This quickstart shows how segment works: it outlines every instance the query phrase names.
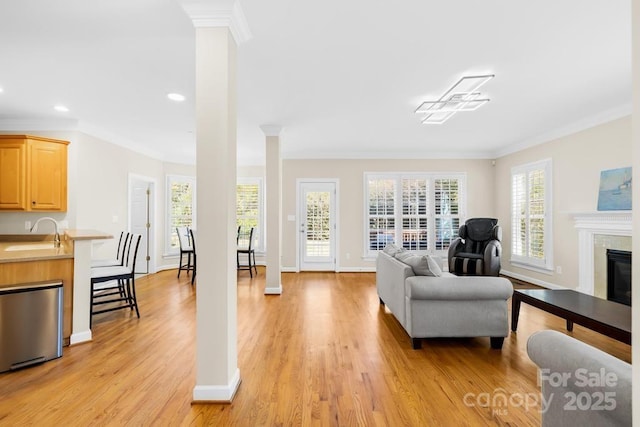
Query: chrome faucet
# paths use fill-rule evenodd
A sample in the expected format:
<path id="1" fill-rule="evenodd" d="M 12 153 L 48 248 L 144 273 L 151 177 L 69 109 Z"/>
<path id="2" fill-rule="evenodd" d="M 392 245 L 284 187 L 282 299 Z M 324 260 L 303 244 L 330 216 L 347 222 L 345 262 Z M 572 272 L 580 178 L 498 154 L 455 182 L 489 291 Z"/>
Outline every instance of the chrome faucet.
<path id="1" fill-rule="evenodd" d="M 39 219 L 38 219 L 31 228 L 30 231 L 31 232 L 37 231 L 37 227 L 40 222 L 44 220 L 48 220 L 52 222 L 53 222 L 55 231 L 54 238 L 54 246 L 55 248 L 59 248 L 61 243 L 60 241 L 60 237 L 58 229 L 58 224 L 56 220 L 50 217 L 43 217 Z"/>

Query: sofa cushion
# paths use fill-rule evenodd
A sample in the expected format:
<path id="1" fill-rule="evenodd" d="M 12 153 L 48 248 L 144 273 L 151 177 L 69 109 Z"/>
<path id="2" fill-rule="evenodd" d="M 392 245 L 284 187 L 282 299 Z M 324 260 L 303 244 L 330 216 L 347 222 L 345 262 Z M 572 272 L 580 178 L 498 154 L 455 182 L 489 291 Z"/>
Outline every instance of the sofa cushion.
<path id="1" fill-rule="evenodd" d="M 438 277 L 442 275 L 442 271 L 437 262 L 428 255 L 418 255 L 409 251 L 401 251 L 396 254 L 396 259 L 412 267 L 415 275 L 420 276 L 434 276 Z"/>
<path id="2" fill-rule="evenodd" d="M 396 254 L 404 249 L 405 248 L 400 247 L 393 243 L 389 243 L 383 248 L 383 252 L 390 256 L 395 257 Z"/>

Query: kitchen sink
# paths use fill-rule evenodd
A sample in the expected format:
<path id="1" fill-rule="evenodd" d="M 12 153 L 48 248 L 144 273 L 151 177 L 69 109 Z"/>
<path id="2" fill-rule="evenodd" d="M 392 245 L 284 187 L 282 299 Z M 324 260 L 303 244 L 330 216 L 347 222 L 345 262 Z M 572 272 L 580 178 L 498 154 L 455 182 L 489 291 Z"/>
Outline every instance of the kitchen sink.
<path id="1" fill-rule="evenodd" d="M 9 246 L 5 248 L 5 251 L 21 251 L 40 250 L 55 249 L 53 242 L 45 242 L 41 243 L 25 244 L 15 245 Z"/>

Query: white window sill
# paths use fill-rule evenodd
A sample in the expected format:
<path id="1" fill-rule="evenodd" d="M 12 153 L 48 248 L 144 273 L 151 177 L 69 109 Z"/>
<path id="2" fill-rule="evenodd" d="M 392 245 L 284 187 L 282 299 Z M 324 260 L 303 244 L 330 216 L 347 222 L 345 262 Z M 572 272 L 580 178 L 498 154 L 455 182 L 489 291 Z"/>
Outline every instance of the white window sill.
<path id="1" fill-rule="evenodd" d="M 553 268 L 551 268 L 543 267 L 525 263 L 521 261 L 510 260 L 510 262 L 512 266 L 536 272 L 543 274 L 549 275 L 553 275 Z"/>

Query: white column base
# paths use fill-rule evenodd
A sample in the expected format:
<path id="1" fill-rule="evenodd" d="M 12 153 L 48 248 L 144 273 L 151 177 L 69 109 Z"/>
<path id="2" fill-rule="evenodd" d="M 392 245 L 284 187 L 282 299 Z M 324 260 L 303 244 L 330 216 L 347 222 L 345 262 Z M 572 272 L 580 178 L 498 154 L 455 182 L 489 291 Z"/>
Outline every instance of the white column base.
<path id="1" fill-rule="evenodd" d="M 193 402 L 226 402 L 230 403 L 233 399 L 241 382 L 239 369 L 237 369 L 230 383 L 226 386 L 219 386 L 197 385 L 194 387 L 193 394 Z"/>
<path id="2" fill-rule="evenodd" d="M 91 330 L 87 330 L 87 331 L 78 332 L 71 334 L 70 339 L 70 345 L 79 344 L 85 342 L 91 341 L 92 339 L 92 334 Z"/>
<path id="3" fill-rule="evenodd" d="M 282 293 L 282 285 L 280 284 L 279 286 L 275 287 L 265 287 L 264 295 L 281 295 Z"/>

